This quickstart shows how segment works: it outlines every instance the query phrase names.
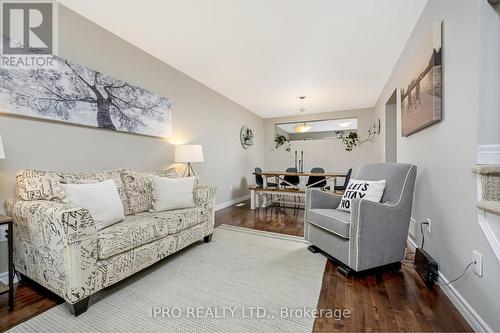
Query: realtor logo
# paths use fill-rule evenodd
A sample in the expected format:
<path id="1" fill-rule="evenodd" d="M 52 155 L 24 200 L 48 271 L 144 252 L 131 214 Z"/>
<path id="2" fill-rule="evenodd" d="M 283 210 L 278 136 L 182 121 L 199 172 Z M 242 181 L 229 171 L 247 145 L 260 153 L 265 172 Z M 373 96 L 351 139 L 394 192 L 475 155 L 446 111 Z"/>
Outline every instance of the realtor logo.
<path id="1" fill-rule="evenodd" d="M 3 54 L 30 54 L 34 53 L 41 54 L 52 54 L 53 48 L 53 2 L 42 3 L 34 2 L 2 2 L 2 34 L 9 39 L 9 43 L 3 44 Z"/>
<path id="2" fill-rule="evenodd" d="M 17 68 L 21 67 L 28 68 L 48 66 L 52 65 L 52 55 L 55 54 L 56 41 L 54 40 L 56 28 L 56 12 L 57 4 L 50 0 L 41 1 L 9 0 L 0 0 L 1 16 L 1 29 L 2 45 L 1 50 L 2 60 L 0 66 L 5 67 Z"/>

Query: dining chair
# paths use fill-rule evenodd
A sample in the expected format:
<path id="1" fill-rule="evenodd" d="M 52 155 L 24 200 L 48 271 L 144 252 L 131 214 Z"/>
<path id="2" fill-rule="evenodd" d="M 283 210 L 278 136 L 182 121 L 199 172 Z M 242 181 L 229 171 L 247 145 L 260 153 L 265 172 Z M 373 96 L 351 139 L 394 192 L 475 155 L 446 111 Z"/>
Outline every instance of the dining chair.
<path id="1" fill-rule="evenodd" d="M 344 184 L 342 185 L 334 186 L 334 190 L 337 191 L 344 192 L 347 187 L 351 177 L 352 172 L 352 168 L 350 168 L 347 173 L 345 179 Z"/>
<path id="2" fill-rule="evenodd" d="M 258 187 L 263 187 L 263 182 L 264 184 L 262 173 L 263 172 L 261 168 L 260 167 L 256 167 L 254 172 L 255 176 L 255 180 L 257 188 Z M 269 182 L 267 182 L 267 187 L 277 187 L 278 185 L 277 183 Z"/>
<path id="3" fill-rule="evenodd" d="M 300 180 L 299 176 L 285 175 L 283 179 L 285 180 L 279 184 L 284 187 L 290 187 L 290 184 L 297 186 L 299 183 L 300 185 Z M 288 167 L 285 172 L 298 173 L 297 168 L 293 167 Z"/>
<path id="4" fill-rule="evenodd" d="M 263 188 L 264 180 L 263 182 L 262 170 L 259 166 L 254 169 L 255 180 L 256 184 L 256 187 Z M 271 182 L 267 182 L 267 187 L 270 188 L 277 188 L 279 184 Z M 270 195 L 270 197 L 271 207 L 273 204 L 273 194 L 266 194 L 268 193 L 264 194 L 266 198 L 267 201 Z"/>
<path id="5" fill-rule="evenodd" d="M 309 176 L 306 186 L 309 188 L 323 188 L 327 185 L 326 178 L 325 176 Z M 324 169 L 320 167 L 315 167 L 311 169 L 311 173 L 325 173 Z"/>
<path id="6" fill-rule="evenodd" d="M 300 177 L 298 176 L 286 175 L 282 178 L 285 180 L 280 183 L 280 186 L 285 187 L 285 188 L 292 187 L 292 185 L 296 186 L 300 184 Z M 301 201 L 300 197 L 295 195 L 284 194 L 280 197 L 287 196 L 292 196 L 295 202 L 299 202 L 293 207 L 297 210 Z M 285 170 L 285 172 L 297 173 L 298 172 L 297 168 L 293 167 L 290 167 Z"/>

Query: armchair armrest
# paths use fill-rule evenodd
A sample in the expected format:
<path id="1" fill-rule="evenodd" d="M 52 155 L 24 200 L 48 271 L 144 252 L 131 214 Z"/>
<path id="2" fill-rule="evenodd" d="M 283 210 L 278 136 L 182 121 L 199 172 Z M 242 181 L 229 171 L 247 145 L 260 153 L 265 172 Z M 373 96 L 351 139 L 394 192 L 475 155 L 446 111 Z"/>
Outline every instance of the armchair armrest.
<path id="1" fill-rule="evenodd" d="M 351 266 L 355 266 L 356 271 L 359 271 L 403 260 L 404 259 L 408 233 L 410 217 L 405 209 L 399 205 L 385 204 L 357 198 L 352 200 L 351 205 L 351 221 L 350 232 L 351 238 L 350 247 L 350 260 Z"/>
<path id="2" fill-rule="evenodd" d="M 304 238 L 309 241 L 308 214 L 309 209 L 316 209 L 314 208 L 323 209 L 336 209 L 340 202 L 342 197 L 338 195 L 328 192 L 322 191 L 318 189 L 308 189 L 306 193 L 306 200 L 304 216 Z"/>
<path id="3" fill-rule="evenodd" d="M 42 200 L 34 201 L 10 200 L 5 203 L 6 212 L 14 218 L 14 253 L 15 269 L 56 293 L 70 303 L 75 303 L 93 293 L 95 282 L 97 254 L 97 234 L 94 221 L 87 209 L 63 203 Z"/>
<path id="4" fill-rule="evenodd" d="M 322 191 L 318 189 L 308 189 L 306 197 L 306 206 L 309 208 L 332 209 L 336 209 L 340 203 L 342 196 L 337 195 L 329 192 Z"/>

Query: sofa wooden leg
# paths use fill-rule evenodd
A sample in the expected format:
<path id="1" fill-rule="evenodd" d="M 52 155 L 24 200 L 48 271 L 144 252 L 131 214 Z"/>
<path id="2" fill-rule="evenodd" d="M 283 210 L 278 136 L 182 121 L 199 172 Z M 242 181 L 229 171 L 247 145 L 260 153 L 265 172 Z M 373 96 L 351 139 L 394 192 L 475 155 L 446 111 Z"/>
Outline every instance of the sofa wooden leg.
<path id="1" fill-rule="evenodd" d="M 207 243 L 211 242 L 212 238 L 212 235 L 214 234 L 211 234 L 204 237 L 204 242 Z"/>
<path id="2" fill-rule="evenodd" d="M 85 312 L 88 308 L 90 297 L 88 297 L 86 298 L 81 300 L 74 304 L 69 304 L 71 313 L 76 317 Z"/>
<path id="3" fill-rule="evenodd" d="M 18 277 L 21 283 L 25 284 L 30 282 L 30 279 L 22 273 L 18 272 L 15 274 L 18 274 Z"/>

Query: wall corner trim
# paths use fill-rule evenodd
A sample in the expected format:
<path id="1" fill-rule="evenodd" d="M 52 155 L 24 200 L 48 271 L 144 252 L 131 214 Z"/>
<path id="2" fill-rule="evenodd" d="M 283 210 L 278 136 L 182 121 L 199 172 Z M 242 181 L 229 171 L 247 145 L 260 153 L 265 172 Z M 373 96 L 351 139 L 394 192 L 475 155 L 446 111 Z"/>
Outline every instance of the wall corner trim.
<path id="1" fill-rule="evenodd" d="M 478 148 L 477 164 L 500 164 L 500 144 L 493 144 L 489 145 L 480 145 Z"/>
<path id="2" fill-rule="evenodd" d="M 233 205 L 250 199 L 250 194 L 247 194 L 247 195 L 230 200 L 219 204 L 215 205 L 215 211 L 217 211 L 228 207 Z"/>

